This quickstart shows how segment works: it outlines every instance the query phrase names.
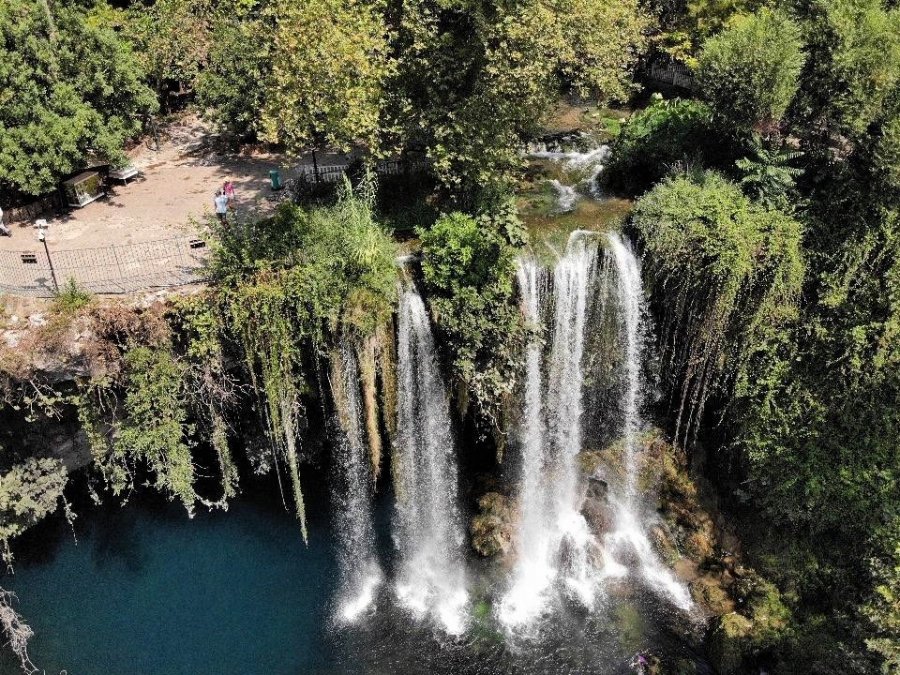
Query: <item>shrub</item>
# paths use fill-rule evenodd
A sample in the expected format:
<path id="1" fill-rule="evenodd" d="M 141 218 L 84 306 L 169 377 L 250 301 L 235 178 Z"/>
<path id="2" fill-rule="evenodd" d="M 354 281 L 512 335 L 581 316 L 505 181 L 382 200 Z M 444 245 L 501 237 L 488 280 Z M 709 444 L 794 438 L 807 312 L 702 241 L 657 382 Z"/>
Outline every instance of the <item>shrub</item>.
<path id="1" fill-rule="evenodd" d="M 73 278 L 69 278 L 68 282 L 54 296 L 52 304 L 51 311 L 55 314 L 66 316 L 71 316 L 90 304 L 92 300 L 92 295 L 85 290 L 81 289 Z"/>
<path id="2" fill-rule="evenodd" d="M 501 428 L 501 411 L 503 402 L 515 389 L 525 333 L 524 323 L 515 301 L 514 284 L 518 248 L 524 241 L 524 229 L 509 204 L 475 217 L 457 212 L 441 217 L 430 230 L 420 232 L 424 254 L 423 269 L 426 284 L 430 292 L 429 301 L 438 325 L 449 347 L 454 374 L 465 384 L 482 417 L 490 423 L 495 431 Z"/>
<path id="3" fill-rule="evenodd" d="M 754 129 L 770 129 L 779 123 L 798 89 L 799 77 L 805 61 L 800 29 L 792 20 L 781 14 L 765 9 L 753 15 L 739 19 L 730 28 L 706 41 L 698 63 L 697 78 L 701 90 L 717 115 L 739 132 Z"/>
<path id="4" fill-rule="evenodd" d="M 634 114 L 623 126 L 613 145 L 611 160 L 602 177 L 605 184 L 612 189 L 629 194 L 640 194 L 661 179 L 679 164 L 704 163 L 710 155 L 715 154 L 709 141 L 716 136 L 712 131 L 710 110 L 704 103 L 678 99 L 666 101 L 659 97 L 647 108 Z"/>

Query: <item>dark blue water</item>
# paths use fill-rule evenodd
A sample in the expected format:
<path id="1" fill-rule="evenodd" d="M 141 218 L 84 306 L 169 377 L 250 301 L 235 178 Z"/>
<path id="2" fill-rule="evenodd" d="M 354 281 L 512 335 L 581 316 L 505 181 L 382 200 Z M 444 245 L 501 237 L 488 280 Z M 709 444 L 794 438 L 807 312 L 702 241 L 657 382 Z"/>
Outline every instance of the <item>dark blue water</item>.
<path id="1" fill-rule="evenodd" d="M 472 576 L 476 580 L 473 629 L 463 640 L 450 642 L 427 626 L 414 623 L 394 607 L 388 586 L 379 597 L 377 612 L 355 627 L 339 629 L 330 622 L 337 572 L 326 499 L 312 500 L 309 546 L 304 546 L 296 520 L 283 510 L 277 497 L 257 494 L 234 503 L 227 512 L 200 512 L 189 520 L 182 508 L 151 494 L 135 498 L 126 506 L 81 507 L 76 524 L 77 543 L 61 518 L 42 524 L 16 543 L 16 575 L 3 578 L 2 585 L 20 595 L 19 610 L 36 632 L 29 649 L 33 661 L 48 673 L 75 675 L 262 675 L 405 673 L 497 675 L 505 673 L 628 673 L 628 659 L 639 649 L 693 661 L 690 650 L 666 628 L 684 619 L 639 597 L 610 604 L 607 610 L 591 616 L 562 612 L 541 640 L 511 645 L 495 629 L 486 600 L 503 578 L 503 572 L 473 563 Z M 389 497 L 380 498 L 377 512 L 384 562 L 390 574 Z M 2 650 L 0 675 L 18 673 L 17 664 Z"/>
<path id="2" fill-rule="evenodd" d="M 217 673 L 224 674 L 325 672 L 331 665 L 322 641 L 336 572 L 327 527 L 313 520 L 310 547 L 304 547 L 297 522 L 282 510 L 263 501 L 235 503 L 227 512 L 200 512 L 190 521 L 181 507 L 146 499 L 126 507 L 110 506 L 82 514 L 76 523 L 77 545 L 65 523 L 56 523 L 32 534 L 29 549 L 20 554 L 14 575 L 2 583 L 20 596 L 19 609 L 36 633 L 29 650 L 33 661 L 50 674 L 66 669 L 71 675 Z M 47 546 L 34 544 L 39 535 Z"/>

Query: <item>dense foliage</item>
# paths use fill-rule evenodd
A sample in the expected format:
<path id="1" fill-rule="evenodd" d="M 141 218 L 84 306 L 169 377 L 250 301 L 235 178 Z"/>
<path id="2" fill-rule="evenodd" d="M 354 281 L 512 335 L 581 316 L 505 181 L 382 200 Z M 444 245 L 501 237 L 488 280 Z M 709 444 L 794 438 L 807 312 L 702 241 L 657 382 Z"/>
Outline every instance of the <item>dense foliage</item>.
<path id="1" fill-rule="evenodd" d="M 374 335 L 392 316 L 396 290 L 395 244 L 373 218 L 374 194 L 370 178 L 355 193 L 346 182 L 335 206 L 305 209 L 285 204 L 273 218 L 255 223 L 248 223 L 224 232 L 212 269 L 218 284 L 218 303 L 224 315 L 224 330 L 241 350 L 254 389 L 260 400 L 272 453 L 269 462 L 286 466 L 297 512 L 306 537 L 305 515 L 299 472 L 300 450 L 298 443 L 304 420 L 302 393 L 317 386 L 318 359 L 327 357 L 327 350 L 341 330 L 349 331 L 361 340 Z"/>
<path id="2" fill-rule="evenodd" d="M 447 210 L 431 228 L 420 222 L 423 282 L 460 399 L 502 447 L 506 408 L 517 386 L 526 331 L 515 297 L 515 259 L 525 239 L 523 226 L 504 199 L 525 160 L 521 151 L 561 94 L 623 103 L 636 91 L 633 72 L 643 55 L 663 53 L 695 68 L 696 90 L 678 99 L 641 99 L 613 142 L 605 186 L 638 199 L 630 223 L 641 241 L 662 356 L 663 409 L 680 444 L 712 454 L 710 474 L 736 515 L 752 563 L 779 586 L 760 581 L 733 624 L 755 623 L 759 631 L 731 661 L 735 670 L 763 664 L 774 672 L 891 673 L 900 668 L 900 216 L 900 7 L 880 0 L 821 0 L 763 3 L 752 0 L 568 0 L 266 1 L 159 0 L 152 2 L 5 0 L 0 6 L 0 181 L 3 190 L 40 195 L 89 162 L 122 162 L 124 145 L 193 92 L 205 117 L 239 140 L 272 140 L 293 151 L 354 146 L 373 156 L 408 152 L 428 159 L 440 184 L 424 205 L 430 213 Z M 209 290 L 165 308 L 100 307 L 73 286 L 55 299 L 38 354 L 60 345 L 66 326 L 87 336 L 78 388 L 63 395 L 19 364 L 0 359 L 4 413 L 29 421 L 73 408 L 88 438 L 98 481 L 123 497 L 145 479 L 187 507 L 223 505 L 238 492 L 240 468 L 274 472 L 305 527 L 300 464 L 309 457 L 309 415 L 327 389 L 327 365 L 339 336 L 357 349 L 369 440 L 392 428 L 391 324 L 396 292 L 395 243 L 376 218 L 371 180 L 355 191 L 345 186 L 334 203 L 281 205 L 272 216 L 214 231 Z M 4 543 L 57 507 L 67 478 L 59 461 L 0 453 L 0 540 Z M 240 430 L 267 440 L 238 454 L 229 414 L 240 405 L 256 407 L 259 427 Z M 210 498 L 196 483 L 217 462 L 221 488 Z M 382 448 L 371 445 L 372 469 L 378 471 Z"/>
<path id="3" fill-rule="evenodd" d="M 714 166 L 728 173 L 745 190 L 710 174 L 669 178 L 637 202 L 634 221 L 643 238 L 661 327 L 661 345 L 677 367 L 668 388 L 675 421 L 688 404 L 706 401 L 706 414 L 686 419 L 697 427 L 701 440 L 721 448 L 716 462 L 721 480 L 734 482 L 731 495 L 751 522 L 765 521 L 774 531 L 750 537 L 761 568 L 780 584 L 795 613 L 790 629 L 763 650 L 783 672 L 893 672 L 897 663 L 898 579 L 896 554 L 900 498 L 900 447 L 898 443 L 898 294 L 900 193 L 896 179 L 900 59 L 897 9 L 864 0 L 832 0 L 762 12 L 751 19 L 737 19 L 703 44 L 698 81 L 721 135 L 732 138 L 711 161 L 708 140 L 691 141 L 697 166 Z M 613 164 L 630 161 L 625 132 Z"/>
<path id="4" fill-rule="evenodd" d="M 711 112 L 708 106 L 699 101 L 678 99 L 667 101 L 657 95 L 649 106 L 637 112 L 629 118 L 614 141 L 612 158 L 603 174 L 604 183 L 614 190 L 630 194 L 640 194 L 671 172 L 703 162 L 711 163 L 716 150 L 710 139 L 714 132 Z"/>
<path id="5" fill-rule="evenodd" d="M 124 161 L 123 142 L 141 130 L 141 119 L 155 111 L 157 104 L 152 92 L 142 80 L 142 72 L 133 49 L 114 29 L 104 13 L 91 11 L 79 3 L 54 3 L 52 15 L 47 3 L 36 0 L 5 0 L 0 7 L 0 186 L 16 188 L 24 193 L 37 195 L 53 190 L 59 179 L 83 167 L 86 161 L 119 163 Z"/>
<path id="6" fill-rule="evenodd" d="M 504 205 L 476 217 L 456 212 L 441 217 L 430 230 L 421 232 L 423 252 L 423 274 L 429 293 L 429 302 L 438 325 L 447 340 L 455 376 L 463 383 L 465 396 L 471 396 L 479 411 L 495 433 L 504 430 L 503 408 L 516 389 L 525 336 L 525 326 L 515 298 L 516 255 L 524 242 L 524 229 L 510 206 Z"/>
<path id="7" fill-rule="evenodd" d="M 667 346 L 662 365 L 676 393 L 678 413 L 675 435 L 687 437 L 697 425 L 708 397 L 741 395 L 748 386 L 756 385 L 754 367 L 759 354 L 776 348 L 783 328 L 790 328 L 797 315 L 797 305 L 804 274 L 800 224 L 783 213 L 758 206 L 745 197 L 738 186 L 711 172 L 670 178 L 645 195 L 637 204 L 633 221 L 645 243 L 653 286 L 666 289 L 665 299 L 660 301 L 660 342 Z"/>
<path id="8" fill-rule="evenodd" d="M 791 103 L 799 85 L 799 76 L 805 60 L 803 52 L 799 25 L 785 16 L 767 9 L 748 17 L 741 18 L 726 30 L 707 41 L 700 56 L 697 74 L 698 84 L 717 115 L 724 119 L 727 128 L 739 133 L 752 129 L 775 129 Z"/>

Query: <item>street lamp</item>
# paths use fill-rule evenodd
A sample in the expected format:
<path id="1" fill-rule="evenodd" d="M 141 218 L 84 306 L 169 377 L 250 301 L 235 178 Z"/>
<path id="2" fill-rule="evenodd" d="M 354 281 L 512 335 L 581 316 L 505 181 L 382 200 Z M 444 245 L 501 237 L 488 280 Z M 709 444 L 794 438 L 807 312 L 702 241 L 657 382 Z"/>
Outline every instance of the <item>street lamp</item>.
<path id="1" fill-rule="evenodd" d="M 43 227 L 38 229 L 38 240 L 43 244 L 49 266 L 54 287 L 56 294 L 59 294 L 59 288 L 55 271 L 49 251 L 45 235 L 45 231 Z"/>

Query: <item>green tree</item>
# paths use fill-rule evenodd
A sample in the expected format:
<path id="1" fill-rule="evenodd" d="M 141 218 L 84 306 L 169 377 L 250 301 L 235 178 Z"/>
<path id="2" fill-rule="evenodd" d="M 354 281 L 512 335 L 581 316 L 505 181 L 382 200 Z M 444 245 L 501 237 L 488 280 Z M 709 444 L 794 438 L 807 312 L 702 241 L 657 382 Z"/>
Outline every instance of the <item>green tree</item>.
<path id="1" fill-rule="evenodd" d="M 347 150 L 358 140 L 377 151 L 379 124 L 384 103 L 384 85 L 393 68 L 389 53 L 388 32 L 382 16 L 380 3 L 372 3 L 361 0 L 311 0 L 307 2 L 280 4 L 271 9 L 276 27 L 272 52 L 272 72 L 267 84 L 267 94 L 263 120 L 264 135 L 267 140 L 284 144 L 290 151 L 315 150 L 328 145 Z"/>
<path id="2" fill-rule="evenodd" d="M 511 174 L 522 166 L 521 145 L 534 131 L 561 90 L 573 90 L 601 101 L 626 98 L 631 90 L 631 68 L 645 48 L 649 20 L 637 3 L 627 0 L 603 3 L 574 0 L 530 0 L 514 3 L 490 3 L 477 0 L 455 3 L 422 0 L 406 3 L 397 28 L 398 71 L 392 103 L 393 119 L 404 141 L 425 148 L 442 183 L 458 192 L 474 192 L 487 185 L 492 189 L 507 185 Z"/>
<path id="3" fill-rule="evenodd" d="M 164 108 L 168 108 L 168 94 L 172 91 L 192 88 L 198 75 L 206 64 L 211 43 L 211 23 L 213 16 L 214 5 L 211 0 L 156 0 L 148 5 L 137 4 L 132 7 L 124 27 L 129 38 L 134 44 L 144 72 Z"/>
<path id="4" fill-rule="evenodd" d="M 765 9 L 756 14 L 736 19 L 729 28 L 705 42 L 699 60 L 697 80 L 704 97 L 709 101 L 715 113 L 739 133 L 746 133 L 753 129 L 769 134 L 777 127 L 792 101 L 799 85 L 799 78 L 805 60 L 799 25 L 782 14 Z"/>
<path id="5" fill-rule="evenodd" d="M 214 29 L 206 68 L 199 75 L 196 82 L 198 102 L 207 116 L 221 129 L 232 136 L 253 139 L 261 132 L 260 115 L 265 105 L 266 87 L 270 73 L 271 28 L 266 20 L 257 16 L 242 21 L 232 16 L 227 16 L 218 20 Z"/>
<path id="6" fill-rule="evenodd" d="M 810 5 L 804 32 L 809 52 L 800 109 L 804 122 L 814 130 L 824 124 L 827 130 L 856 137 L 863 135 L 872 123 L 888 117 L 897 95 L 896 90 L 900 81 L 900 8 L 887 9 L 880 0 L 817 0 Z"/>
<path id="7" fill-rule="evenodd" d="M 505 205 L 476 217 L 457 212 L 442 216 L 431 229 L 421 232 L 423 252 L 423 273 L 429 291 L 429 304 L 450 350 L 454 374 L 464 386 L 477 407 L 477 411 L 495 434 L 503 428 L 502 409 L 515 390 L 526 335 L 523 320 L 515 299 L 516 256 L 524 242 L 524 230 L 511 205 Z M 503 445 L 499 438 L 498 448 L 502 453 Z"/>
<path id="8" fill-rule="evenodd" d="M 92 161 L 124 162 L 123 143 L 141 130 L 142 121 L 157 106 L 152 93 L 141 81 L 142 72 L 131 48 L 104 19 L 104 13 L 91 14 L 76 3 L 55 3 L 46 6 L 37 0 L 9 0 L 0 5 L 0 181 L 25 193 L 36 195 L 51 191 L 61 178 Z"/>

